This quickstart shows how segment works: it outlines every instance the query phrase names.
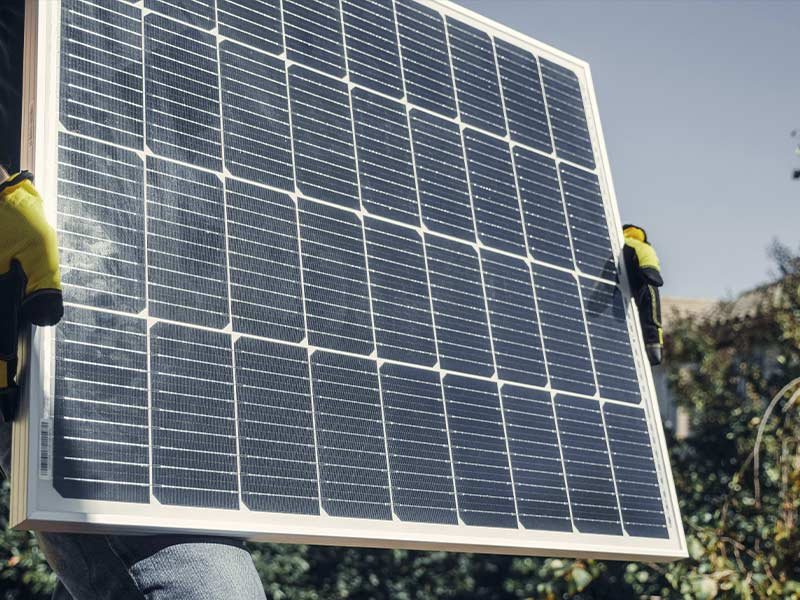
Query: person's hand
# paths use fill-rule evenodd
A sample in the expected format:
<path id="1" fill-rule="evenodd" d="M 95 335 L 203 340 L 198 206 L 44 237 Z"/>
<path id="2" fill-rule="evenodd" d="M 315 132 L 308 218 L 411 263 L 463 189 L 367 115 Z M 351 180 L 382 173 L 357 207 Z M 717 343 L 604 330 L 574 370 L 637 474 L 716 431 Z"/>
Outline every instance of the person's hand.
<path id="1" fill-rule="evenodd" d="M 17 367 L 17 344 L 20 327 L 27 323 L 43 326 L 54 325 L 62 318 L 63 309 L 56 234 L 45 218 L 41 199 L 33 184 L 33 175 L 24 171 L 9 178 L 4 172 L 0 173 L 0 270 L 0 422 L 13 421 L 18 403 L 18 388 L 15 378 Z"/>
<path id="2" fill-rule="evenodd" d="M 651 366 L 656 366 L 661 364 L 663 359 L 663 345 L 659 343 L 655 344 L 646 344 L 646 351 L 649 362 Z"/>

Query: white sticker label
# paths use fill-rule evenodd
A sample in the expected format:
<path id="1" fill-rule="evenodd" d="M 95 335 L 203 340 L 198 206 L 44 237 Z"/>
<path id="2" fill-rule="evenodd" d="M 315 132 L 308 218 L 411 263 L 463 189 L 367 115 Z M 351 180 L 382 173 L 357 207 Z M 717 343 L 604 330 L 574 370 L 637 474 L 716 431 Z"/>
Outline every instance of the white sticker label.
<path id="1" fill-rule="evenodd" d="M 47 418 L 40 420 L 40 445 L 39 468 L 39 479 L 52 479 L 52 421 Z"/>

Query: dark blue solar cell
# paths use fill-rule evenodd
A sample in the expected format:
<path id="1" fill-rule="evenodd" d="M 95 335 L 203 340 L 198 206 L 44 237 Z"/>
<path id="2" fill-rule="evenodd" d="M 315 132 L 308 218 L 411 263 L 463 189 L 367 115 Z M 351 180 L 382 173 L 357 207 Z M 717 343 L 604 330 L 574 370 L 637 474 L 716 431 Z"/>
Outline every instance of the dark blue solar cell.
<path id="1" fill-rule="evenodd" d="M 224 198 L 222 183 L 218 177 L 207 172 L 148 156 L 147 165 L 147 225 L 149 316 L 222 329 L 229 323 L 228 282 L 225 247 Z"/>
<path id="2" fill-rule="evenodd" d="M 143 149 L 143 119 L 142 44 L 141 9 L 109 0 L 63 0 L 61 7 L 62 20 L 61 37 L 61 65 L 60 118 L 66 130 L 139 150 Z"/>
<path id="3" fill-rule="evenodd" d="M 283 39 L 280 4 L 282 0 L 217 0 L 217 8 L 218 28 L 220 35 L 248 45 L 256 49 L 278 55 L 283 52 Z"/>
<path id="4" fill-rule="evenodd" d="M 176 23 L 153 12 L 145 17 L 145 101 L 147 125 L 146 130 L 146 144 L 153 152 L 164 157 L 215 170 L 222 171 L 221 151 L 222 152 L 216 39 L 213 35 L 198 31 L 190 27 L 178 27 Z"/>
<path id="5" fill-rule="evenodd" d="M 231 286 L 231 305 L 234 331 L 264 337 L 299 343 L 305 337 L 297 228 L 296 206 L 289 196 L 229 178 L 226 183 L 228 230 L 228 255 Z"/>
<path id="6" fill-rule="evenodd" d="M 547 153 L 553 152 L 550 130 L 538 65 L 535 57 L 530 52 L 495 37 L 497 57 L 509 130 L 512 140 L 522 143 Z"/>
<path id="7" fill-rule="evenodd" d="M 344 50 L 342 39 L 341 13 L 338 1 L 322 0 L 283 0 L 284 28 L 288 59 L 341 78 L 346 74 Z"/>
<path id="8" fill-rule="evenodd" d="M 485 302 L 478 255 L 471 246 L 429 235 L 425 239 L 439 355 L 439 361 L 441 369 L 492 377 L 495 371 L 491 347 Z"/>
<path id="9" fill-rule="evenodd" d="M 448 374 L 444 379 L 444 389 L 460 518 L 466 525 L 517 528 L 517 521 L 514 495 L 503 420 L 496 383 Z"/>
<path id="10" fill-rule="evenodd" d="M 521 147 L 515 147 L 514 154 L 518 186 L 522 202 L 529 250 L 534 259 L 569 269 L 575 269 L 571 241 L 566 221 L 566 213 L 555 163 L 553 160 Z"/>
<path id="11" fill-rule="evenodd" d="M 359 199 L 353 141 L 352 121 L 348 89 L 346 84 L 297 66 L 290 66 L 289 73 L 293 141 L 297 185 L 301 192 L 309 196 L 357 209 L 359 208 Z"/>
<path id="12" fill-rule="evenodd" d="M 447 23 L 460 115 L 463 122 L 502 136 L 506 135 L 506 128 L 502 101 L 492 40 L 488 34 L 448 16 Z"/>
<path id="13" fill-rule="evenodd" d="M 352 213 L 305 200 L 300 200 L 300 222 L 302 261 L 309 344 L 366 355 L 372 354 L 374 347 L 363 235 L 360 220 Z"/>
<path id="14" fill-rule="evenodd" d="M 457 524 L 455 495 L 446 421 L 439 373 L 397 365 L 385 364 L 380 368 L 380 373 L 393 497 L 394 512 L 402 521 L 450 524 Z"/>
<path id="15" fill-rule="evenodd" d="M 605 403 L 603 409 L 617 487 L 625 531 L 632 536 L 660 538 L 669 538 L 669 533 L 666 526 L 663 502 L 653 454 L 651 440 L 644 411 L 636 408 Z"/>
<path id="16" fill-rule="evenodd" d="M 392 224 L 369 218 L 365 220 L 365 229 L 375 331 L 379 358 L 394 360 L 428 366 L 433 366 L 437 361 L 431 312 L 431 305 L 422 239 L 417 232 Z"/>
<path id="17" fill-rule="evenodd" d="M 223 110 L 225 166 L 232 175 L 294 192 L 294 179 L 285 67 L 282 60 L 265 55 L 229 41 L 223 41 L 220 45 L 220 64 Z"/>
<path id="18" fill-rule="evenodd" d="M 240 338 L 235 344 L 236 388 L 242 501 L 250 510 L 302 514 L 319 514 L 319 491 L 317 477 L 316 452 L 307 353 L 304 348 L 245 338 Z"/>
<path id="19" fill-rule="evenodd" d="M 397 37 L 397 28 L 392 0 L 342 0 L 342 7 L 347 47 L 347 61 L 350 80 L 355 83 L 397 98 L 403 98 L 403 86 Z"/>
<path id="20" fill-rule="evenodd" d="M 540 60 L 546 100 L 556 149 L 559 157 L 591 169 L 595 168 L 595 161 L 592 143 L 588 128 L 584 102 L 579 81 L 575 73 L 569 69 L 545 59 Z"/>
<path id="21" fill-rule="evenodd" d="M 597 375 L 600 396 L 605 399 L 611 399 L 635 403 L 639 403 L 641 399 L 639 382 L 629 333 L 624 300 L 618 287 L 586 278 L 581 278 L 581 286 L 595 368 Z"/>
<path id="22" fill-rule="evenodd" d="M 396 6 L 404 76 L 408 101 L 420 107 L 428 109 L 449 117 L 457 116 L 451 68 L 444 21 L 438 12 L 411 0 L 396 0 Z"/>
<path id="23" fill-rule="evenodd" d="M 596 175 L 562 163 L 560 169 L 563 190 L 569 218 L 570 228 L 577 265 L 582 272 L 604 278 L 612 281 L 616 280 L 616 265 L 609 234 L 609 225 L 606 216 L 601 189 Z"/>
<path id="24" fill-rule="evenodd" d="M 543 338 L 551 385 L 557 390 L 593 395 L 596 393 L 596 389 L 584 317 L 577 283 L 574 274 L 534 264 L 533 271 Z"/>
<path id="25" fill-rule="evenodd" d="M 151 395 L 153 494 L 162 504 L 233 509 L 239 508 L 237 453 L 231 338 L 226 334 L 158 322 L 150 331 L 150 371 Z"/>
<path id="26" fill-rule="evenodd" d="M 522 525 L 528 529 L 572 531 L 569 504 L 552 399 L 549 392 L 516 386 L 504 385 L 501 392 L 509 444 L 519 519 Z"/>
<path id="27" fill-rule="evenodd" d="M 141 503 L 149 502 L 149 477 L 146 322 L 142 319 L 67 306 L 64 317 L 56 330 L 54 407 L 53 486 L 63 497 Z"/>
<path id="28" fill-rule="evenodd" d="M 488 246 L 525 256 L 526 252 L 522 221 L 510 153 L 510 149 L 507 143 L 477 131 L 464 129 L 464 138 L 474 210 L 478 234 L 481 241 Z"/>
<path id="29" fill-rule="evenodd" d="M 605 431 L 599 401 L 564 395 L 557 395 L 555 399 L 556 411 L 574 525 L 579 532 L 613 535 L 622 535 L 622 531 L 618 501 L 609 455 Z"/>
<path id="30" fill-rule="evenodd" d="M 82 138 L 59 133 L 58 227 L 64 301 L 136 314 L 145 308 L 144 240 L 144 171 L 142 161 L 134 152 Z"/>
<path id="31" fill-rule="evenodd" d="M 382 420 L 379 381 L 374 361 L 318 351 L 311 356 L 312 381 L 319 459 L 320 481 L 323 507 L 330 516 L 387 520 L 392 519 L 385 439 Z"/>
<path id="32" fill-rule="evenodd" d="M 214 29 L 215 23 L 215 11 L 214 0 L 145 0 L 144 4 L 145 8 L 184 22 L 193 26 L 208 30 Z M 187 27 L 182 29 L 186 34 L 190 31 Z"/>
<path id="33" fill-rule="evenodd" d="M 504 380 L 538 386 L 547 386 L 547 376 L 530 271 L 525 261 L 487 250 L 481 250 L 482 267 L 495 357 L 499 377 Z"/>
<path id="34" fill-rule="evenodd" d="M 422 217 L 425 226 L 434 231 L 470 241 L 475 241 L 475 230 L 466 173 L 462 141 L 458 125 L 415 109 L 411 113 L 411 129 Z"/>
<path id="35" fill-rule="evenodd" d="M 401 103 L 392 101 L 356 87 L 352 91 L 353 113 L 357 149 L 362 202 L 366 210 L 373 214 L 414 225 L 419 225 L 419 208 L 414 174 L 408 123 L 405 108 Z"/>

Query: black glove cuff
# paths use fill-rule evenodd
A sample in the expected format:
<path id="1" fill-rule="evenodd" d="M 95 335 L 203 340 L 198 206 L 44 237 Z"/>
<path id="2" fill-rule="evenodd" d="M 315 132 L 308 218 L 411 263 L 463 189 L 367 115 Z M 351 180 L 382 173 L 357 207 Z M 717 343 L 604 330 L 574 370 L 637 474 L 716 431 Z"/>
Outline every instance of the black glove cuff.
<path id="1" fill-rule="evenodd" d="M 31 323 L 38 326 L 51 326 L 57 324 L 62 317 L 64 312 L 62 291 L 54 289 L 43 289 L 35 292 L 26 297 L 22 304 L 22 315 L 23 321 Z"/>
<path id="2" fill-rule="evenodd" d="M 661 273 L 656 269 L 649 267 L 645 267 L 641 269 L 641 275 L 648 285 L 652 285 L 656 287 L 661 287 L 664 283 Z"/>
<path id="3" fill-rule="evenodd" d="M 663 359 L 663 347 L 659 344 L 648 344 L 646 347 L 647 356 L 651 366 L 656 366 L 661 364 Z"/>
<path id="4" fill-rule="evenodd" d="M 0 388 L 0 423 L 7 423 L 13 421 L 16 415 L 19 403 L 19 389 L 16 385 L 12 385 L 6 388 Z"/>
<path id="5" fill-rule="evenodd" d="M 7 188 L 14 186 L 26 180 L 34 181 L 34 175 L 28 171 L 23 171 L 1 183 L 0 184 L 0 193 Z"/>

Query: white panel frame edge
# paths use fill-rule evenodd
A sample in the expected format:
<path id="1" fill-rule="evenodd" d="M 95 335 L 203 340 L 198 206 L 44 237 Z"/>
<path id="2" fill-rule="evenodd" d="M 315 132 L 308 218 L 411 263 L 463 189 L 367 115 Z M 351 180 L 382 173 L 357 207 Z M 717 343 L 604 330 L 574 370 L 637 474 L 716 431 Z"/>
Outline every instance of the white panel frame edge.
<path id="1" fill-rule="evenodd" d="M 626 293 L 635 358 L 642 383 L 642 393 L 662 491 L 669 538 L 661 539 L 532 530 L 353 519 L 334 517 L 253 512 L 242 506 L 239 511 L 162 505 L 151 496 L 150 505 L 62 498 L 52 487 L 52 480 L 39 476 L 41 421 L 52 418 L 54 328 L 32 328 L 20 411 L 13 427 L 11 525 L 18 529 L 38 529 L 50 531 L 140 533 L 175 532 L 226 535 L 260 541 L 380 548 L 397 548 L 561 557 L 582 557 L 621 560 L 668 561 L 687 557 L 686 543 L 650 368 L 646 361 L 635 305 Z M 58 92 L 61 0 L 26 0 L 23 98 L 22 167 L 35 173 L 37 185 L 45 201 L 48 219 L 55 224 L 58 168 L 57 139 L 60 126 Z M 611 226 L 612 243 L 621 265 L 621 226 L 590 71 L 587 63 L 446 0 L 416 0 L 422 4 L 462 20 L 574 70 L 580 79 L 596 156 L 607 218 Z M 627 289 L 625 273 L 621 268 L 622 288 Z"/>

